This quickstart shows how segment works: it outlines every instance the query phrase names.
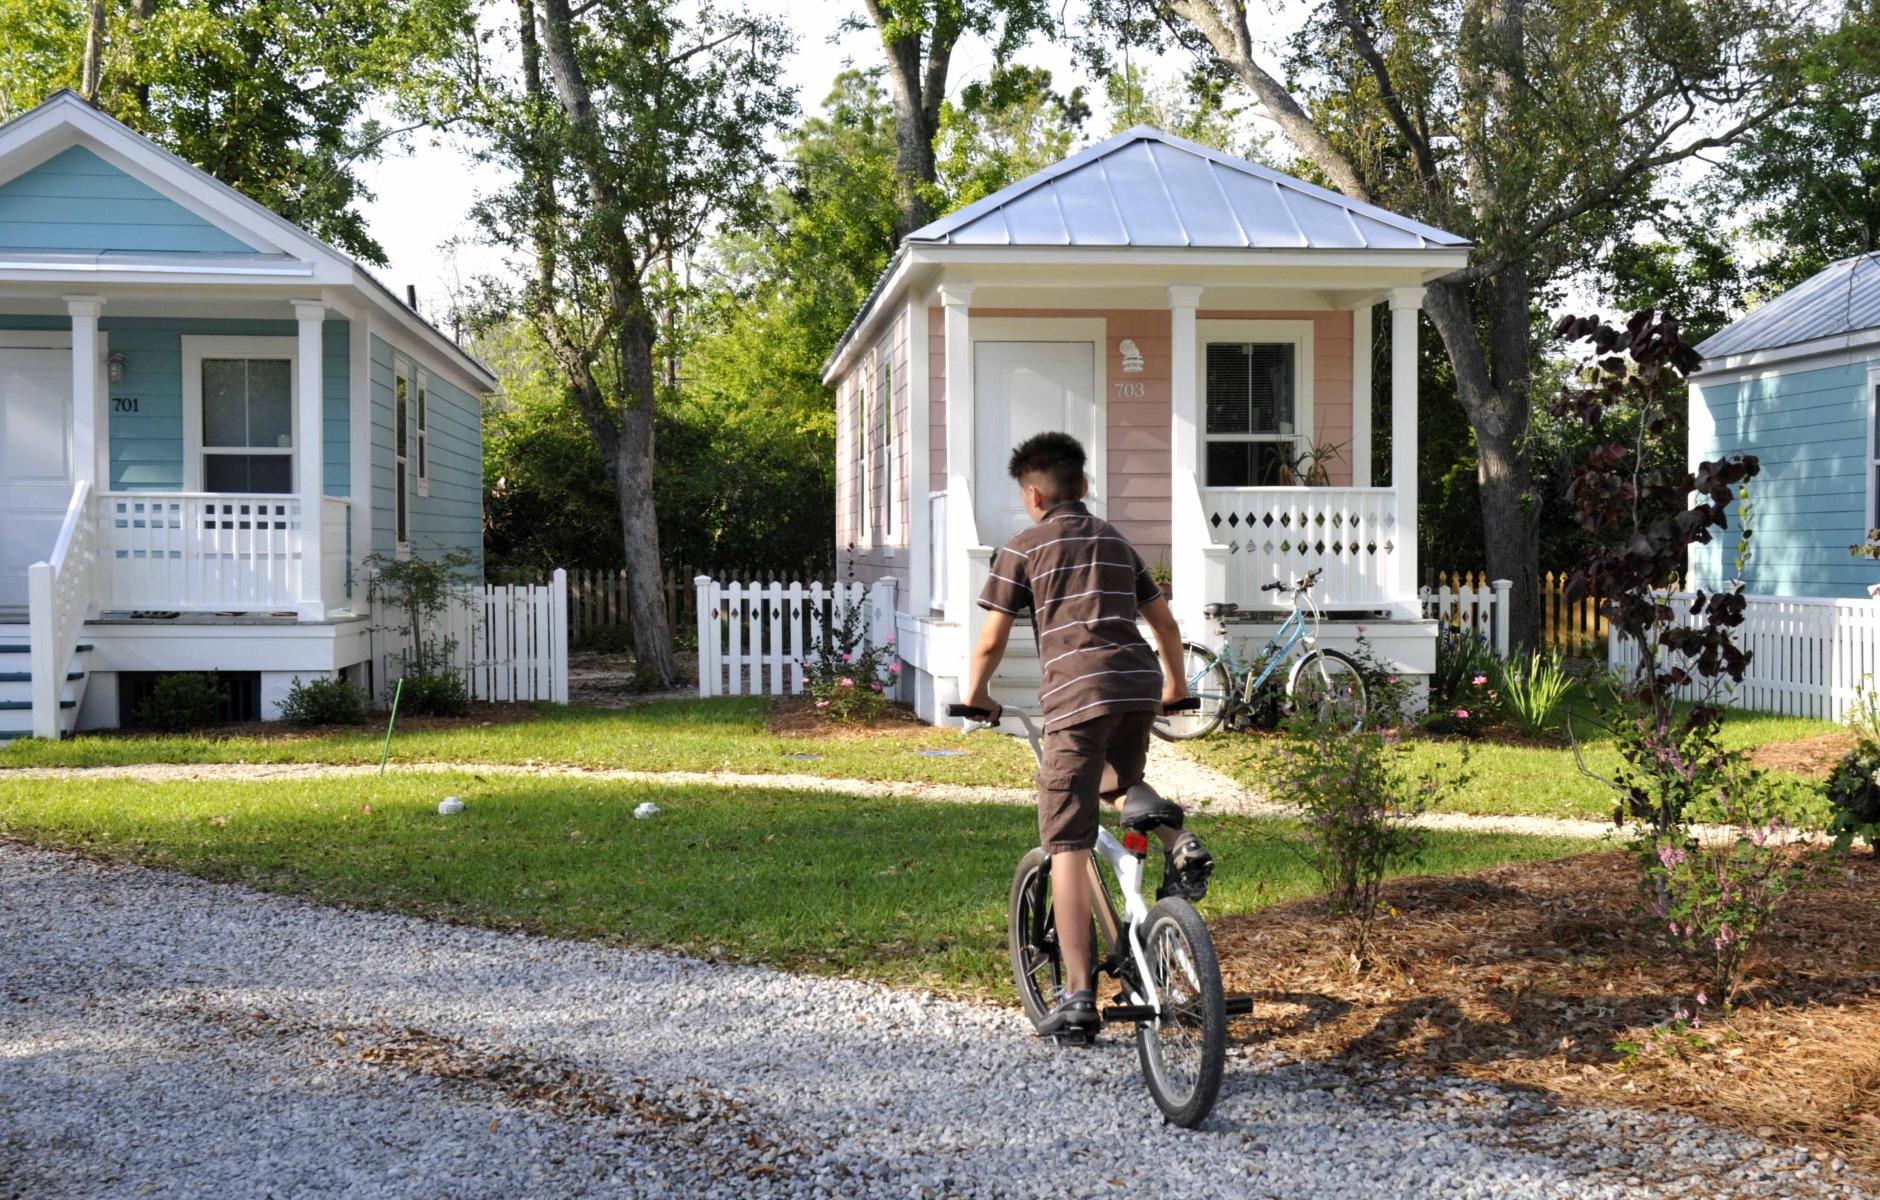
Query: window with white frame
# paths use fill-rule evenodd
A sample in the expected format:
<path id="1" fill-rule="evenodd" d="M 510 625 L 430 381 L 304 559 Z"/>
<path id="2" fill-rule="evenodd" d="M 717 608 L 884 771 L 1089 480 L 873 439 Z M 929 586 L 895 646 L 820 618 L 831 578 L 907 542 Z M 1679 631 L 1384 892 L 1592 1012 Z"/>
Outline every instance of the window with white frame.
<path id="1" fill-rule="evenodd" d="M 410 540 L 409 503 L 410 499 L 409 479 L 411 438 L 410 433 L 411 371 L 409 365 L 401 361 L 394 365 L 394 452 L 395 476 L 395 540 L 400 548 L 408 547 Z"/>
<path id="2" fill-rule="evenodd" d="M 429 376 L 422 371 L 416 375 L 416 469 L 417 491 L 419 496 L 428 496 L 428 404 Z"/>
<path id="3" fill-rule="evenodd" d="M 196 336 L 182 337 L 184 481 L 185 490 L 242 494 L 289 494 L 297 488 L 295 449 L 299 432 L 295 403 L 295 343 L 293 338 Z"/>
<path id="4" fill-rule="evenodd" d="M 864 372 L 859 372 L 851 379 L 852 397 L 850 426 L 851 432 L 852 464 L 851 474 L 853 491 L 851 541 L 858 546 L 865 546 L 867 541 L 868 489 L 865 405 L 866 390 Z"/>
<path id="5" fill-rule="evenodd" d="M 1295 460 L 1300 433 L 1299 346 L 1293 342 L 1209 341 L 1205 344 L 1205 482 L 1210 487 L 1274 486 L 1282 483 Z"/>
<path id="6" fill-rule="evenodd" d="M 880 471 L 883 478 L 882 524 L 884 543 L 893 544 L 895 536 L 896 463 L 894 449 L 894 393 L 892 345 L 885 340 L 877 350 L 879 368 L 877 390 L 881 432 Z"/>
<path id="7" fill-rule="evenodd" d="M 1863 540 L 1873 532 L 1880 529 L 1880 371 L 1869 371 L 1870 399 L 1870 440 L 1868 529 L 1863 531 Z"/>

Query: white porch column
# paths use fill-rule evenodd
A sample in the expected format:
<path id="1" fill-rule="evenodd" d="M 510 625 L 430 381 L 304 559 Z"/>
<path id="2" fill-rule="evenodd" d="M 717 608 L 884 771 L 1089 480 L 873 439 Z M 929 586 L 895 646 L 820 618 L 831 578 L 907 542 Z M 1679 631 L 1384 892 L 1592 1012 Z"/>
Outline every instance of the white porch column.
<path id="1" fill-rule="evenodd" d="M 93 295 L 69 295 L 64 297 L 71 318 L 72 346 L 72 372 L 73 468 L 75 482 L 91 482 L 94 491 L 98 489 L 99 417 L 98 322 L 103 302 L 101 297 Z"/>
<path id="2" fill-rule="evenodd" d="M 1354 487 L 1371 487 L 1373 482 L 1372 461 L 1373 372 L 1372 365 L 1373 305 L 1368 301 L 1352 311 L 1353 353 L 1352 371 L 1353 405 L 1353 436 L 1349 450 L 1352 466 L 1352 482 Z"/>
<path id="3" fill-rule="evenodd" d="M 1167 291 L 1170 313 L 1170 366 L 1172 413 L 1170 477 L 1171 499 L 1170 560 L 1174 613 L 1189 637 L 1199 637 L 1203 627 L 1201 608 L 1207 602 L 1205 548 L 1211 542 L 1200 492 L 1200 436 L 1196 330 L 1196 311 L 1203 289 L 1192 285 L 1171 285 Z"/>
<path id="4" fill-rule="evenodd" d="M 907 469 L 906 473 L 910 611 L 917 616 L 927 616 L 933 604 L 931 570 L 932 566 L 930 418 L 929 307 L 926 295 L 916 292 L 908 299 L 908 321 L 904 370 L 908 392 Z"/>
<path id="5" fill-rule="evenodd" d="M 1391 313 L 1391 391 L 1392 445 L 1391 485 L 1395 493 L 1397 582 L 1395 599 L 1403 603 L 1413 600 L 1416 594 L 1417 567 L 1418 443 L 1418 394 L 1417 349 L 1418 314 L 1425 290 L 1421 287 L 1392 288 L 1389 298 Z"/>
<path id="6" fill-rule="evenodd" d="M 972 287 L 948 282 L 939 289 L 944 312 L 946 377 L 946 431 L 948 498 L 947 524 L 948 590 L 944 608 L 947 619 L 970 627 L 976 608 L 968 551 L 978 543 L 972 481 L 975 441 L 974 418 L 974 388 L 969 313 Z"/>
<path id="7" fill-rule="evenodd" d="M 322 301 L 292 301 L 297 325 L 296 398 L 299 445 L 295 446 L 296 491 L 300 507 L 300 602 L 297 609 L 302 620 L 324 620 L 322 529 L 324 407 L 323 396 L 323 327 L 327 308 Z"/>

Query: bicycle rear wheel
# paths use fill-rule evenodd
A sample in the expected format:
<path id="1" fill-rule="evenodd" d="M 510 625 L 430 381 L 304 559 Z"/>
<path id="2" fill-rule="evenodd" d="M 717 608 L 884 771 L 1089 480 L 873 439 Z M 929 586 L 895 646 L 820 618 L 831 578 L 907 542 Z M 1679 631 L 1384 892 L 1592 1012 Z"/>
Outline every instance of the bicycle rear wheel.
<path id="1" fill-rule="evenodd" d="M 1145 955 L 1160 1001 L 1160 1016 L 1137 1026 L 1137 1042 L 1143 1073 L 1155 1102 L 1170 1123 L 1191 1129 L 1205 1119 L 1216 1101 L 1223 1077 L 1226 1036 L 1225 1001 L 1216 953 L 1205 923 L 1189 901 L 1171 896 L 1158 902 L 1150 911 L 1142 932 Z"/>
<path id="2" fill-rule="evenodd" d="M 1200 701 L 1200 708 L 1158 716 L 1153 727 L 1155 734 L 1165 740 L 1176 741 L 1204 737 L 1220 726 L 1231 700 L 1231 681 L 1226 667 L 1212 650 L 1202 644 L 1184 641 L 1182 671 L 1191 695 Z"/>
<path id="3" fill-rule="evenodd" d="M 1368 714 L 1368 691 L 1362 674 L 1355 660 L 1337 650 L 1315 649 L 1303 655 L 1293 667 L 1288 680 L 1288 693 L 1294 712 L 1309 716 L 1321 723 L 1334 728 L 1355 730 L 1362 726 Z"/>
<path id="4" fill-rule="evenodd" d="M 1026 854 L 1015 871 L 1008 910 L 1008 944 L 1016 988 L 1024 1011 L 1035 1027 L 1040 1026 L 1065 987 L 1065 969 L 1058 937 L 1051 888 L 1051 856 L 1039 847 Z M 1092 977 L 1094 982 L 1095 951 L 1098 945 L 1094 919 L 1087 917 L 1091 921 Z"/>

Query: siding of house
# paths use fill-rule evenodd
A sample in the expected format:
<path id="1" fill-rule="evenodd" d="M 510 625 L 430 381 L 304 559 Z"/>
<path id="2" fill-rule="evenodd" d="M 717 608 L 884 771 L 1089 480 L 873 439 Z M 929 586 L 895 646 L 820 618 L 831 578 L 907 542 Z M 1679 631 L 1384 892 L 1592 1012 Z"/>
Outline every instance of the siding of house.
<path id="1" fill-rule="evenodd" d="M 421 557 L 462 548 L 482 560 L 481 408 L 477 399 L 434 374 L 427 374 L 428 496 L 418 493 L 415 440 L 408 440 L 409 539 L 413 552 Z M 372 541 L 373 552 L 390 555 L 396 550 L 395 358 L 412 360 L 415 369 L 426 369 L 426 363 L 403 344 L 397 346 L 376 335 L 370 337 Z M 415 410 L 411 410 L 408 439 L 416 438 Z"/>
<path id="2" fill-rule="evenodd" d="M 836 543 L 838 576 L 868 583 L 888 576 L 898 579 L 897 606 L 908 608 L 908 532 L 912 501 L 917 493 L 909 477 L 908 311 L 899 309 L 888 328 L 837 383 Z M 893 500 L 888 506 L 888 474 L 882 467 L 884 434 L 878 391 L 883 353 L 891 361 L 893 441 Z M 867 479 L 857 477 L 856 437 L 866 438 Z M 862 398 L 863 429 L 857 430 L 857 395 Z M 918 493 L 924 520 L 925 492 Z"/>
<path id="3" fill-rule="evenodd" d="M 0 247 L 19 250 L 83 252 L 152 251 L 195 253 L 252 253 L 254 249 L 81 146 L 72 146 L 0 186 Z"/>
<path id="4" fill-rule="evenodd" d="M 1751 552 L 1742 573 L 1748 592 L 1784 596 L 1861 597 L 1880 577 L 1874 563 L 1850 556 L 1849 547 L 1862 541 L 1870 527 L 1868 473 L 1875 438 L 1869 426 L 1869 362 L 1853 362 L 1731 382 L 1693 383 L 1692 463 L 1739 452 L 1757 454 L 1763 470 L 1750 487 Z M 1738 518 L 1732 513 L 1732 528 L 1711 545 L 1697 548 L 1692 554 L 1692 583 L 1712 589 L 1735 575 Z"/>
<path id="5" fill-rule="evenodd" d="M 184 336 L 240 336 L 295 337 L 295 322 L 186 318 L 104 317 L 99 322 L 110 352 L 126 356 L 123 382 L 108 385 L 109 487 L 114 490 L 180 490 L 184 485 L 182 342 Z M 330 319 L 323 328 L 323 492 L 328 496 L 347 497 L 350 491 L 349 374 L 348 321 Z M 0 329 L 70 329 L 68 317 L 0 316 Z"/>

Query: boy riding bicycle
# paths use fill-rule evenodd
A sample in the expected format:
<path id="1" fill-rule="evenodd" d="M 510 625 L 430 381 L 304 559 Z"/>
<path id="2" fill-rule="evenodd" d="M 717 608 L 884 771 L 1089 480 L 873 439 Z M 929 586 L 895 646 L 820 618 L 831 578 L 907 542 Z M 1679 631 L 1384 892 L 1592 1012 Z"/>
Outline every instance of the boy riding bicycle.
<path id="1" fill-rule="evenodd" d="M 1161 895 L 1204 896 L 1213 861 L 1194 834 L 1182 830 L 1183 811 L 1142 782 L 1152 722 L 1164 706 L 1185 699 L 1180 632 L 1168 606 L 1136 550 L 1111 525 L 1086 510 L 1086 451 L 1068 434 L 1049 431 L 1027 439 L 1013 451 L 1009 466 L 1034 525 L 1014 536 L 995 556 L 979 604 L 988 611 L 973 657 L 968 706 L 995 711 L 989 688 L 1017 615 L 1031 609 L 1042 672 L 1039 699 L 1045 734 L 1038 792 L 1041 845 L 1052 856 L 1051 880 L 1066 987 L 1039 1032 L 1093 1034 L 1100 1023 L 1093 990 L 1090 915 L 1095 898 L 1085 864 L 1097 837 L 1099 800 L 1122 801 L 1124 825 L 1154 831 L 1167 855 Z M 1159 648 L 1161 663 L 1137 630 L 1138 617 L 1149 625 Z"/>

